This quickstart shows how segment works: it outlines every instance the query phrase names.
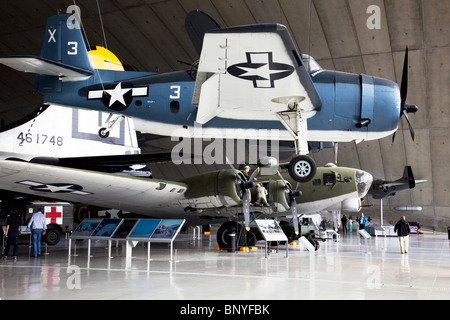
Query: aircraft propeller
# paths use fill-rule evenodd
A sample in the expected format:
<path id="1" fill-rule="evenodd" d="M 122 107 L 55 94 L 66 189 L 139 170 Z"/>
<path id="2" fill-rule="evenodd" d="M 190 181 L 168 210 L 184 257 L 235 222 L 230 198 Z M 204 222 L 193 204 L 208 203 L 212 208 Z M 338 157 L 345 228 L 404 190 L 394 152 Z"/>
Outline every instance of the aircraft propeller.
<path id="1" fill-rule="evenodd" d="M 300 196 L 302 195 L 301 191 L 295 190 L 292 189 L 290 185 L 284 179 L 279 171 L 277 173 L 283 182 L 288 193 L 290 202 L 290 211 L 292 215 L 295 234 L 297 235 L 299 234 L 299 230 L 298 215 L 296 205 L 296 197 Z M 299 183 L 297 183 L 297 188 L 299 185 Z"/>
<path id="2" fill-rule="evenodd" d="M 259 167 L 253 171 L 248 181 L 245 181 L 242 176 L 235 168 L 232 163 L 228 159 L 226 156 L 226 162 L 231 168 L 235 174 L 238 180 L 241 187 L 242 193 L 242 197 L 243 211 L 246 231 L 250 231 L 250 208 L 249 189 L 255 186 L 255 184 L 253 181 L 260 171 Z"/>
<path id="3" fill-rule="evenodd" d="M 408 113 L 414 113 L 418 111 L 418 107 L 415 105 L 410 105 L 406 103 L 407 94 L 408 88 L 408 45 L 405 51 L 405 55 L 402 76 L 402 80 L 400 88 L 401 103 L 400 116 L 404 116 L 408 124 L 410 133 L 413 141 L 415 141 L 415 133 L 408 117 Z M 394 141 L 396 132 L 394 132 L 392 139 L 392 144 Z"/>

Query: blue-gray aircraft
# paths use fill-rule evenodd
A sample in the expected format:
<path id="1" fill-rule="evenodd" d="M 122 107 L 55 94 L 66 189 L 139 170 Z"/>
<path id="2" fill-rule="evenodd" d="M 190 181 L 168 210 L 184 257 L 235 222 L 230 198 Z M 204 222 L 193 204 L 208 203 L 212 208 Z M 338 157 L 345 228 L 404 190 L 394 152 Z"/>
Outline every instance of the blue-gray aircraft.
<path id="1" fill-rule="evenodd" d="M 262 24 L 222 28 L 205 14 L 196 10 L 187 16 L 186 26 L 200 56 L 197 65 L 189 70 L 166 73 L 104 70 L 98 68 L 90 61 L 82 34 L 81 19 L 72 19 L 70 15 L 56 15 L 48 19 L 40 56 L 16 56 L 0 59 L 0 63 L 21 71 L 36 73 L 35 89 L 43 95 L 44 103 L 109 112 L 111 116 L 106 127 L 100 130 L 99 135 L 107 136 L 112 127 L 125 117 L 133 118 L 136 131 L 172 137 L 177 130 L 185 130 L 192 138 L 214 138 L 219 131 L 221 138 L 236 139 L 242 138 L 242 128 L 247 139 L 274 138 L 266 130 L 278 130 L 278 140 L 290 140 L 295 142 L 296 156 L 289 162 L 289 175 L 298 182 L 306 182 L 313 178 L 316 171 L 315 161 L 307 155 L 313 144 L 323 142 L 358 142 L 383 138 L 395 133 L 402 115 L 407 119 L 413 140 L 414 133 L 408 118 L 408 113 L 417 111 L 417 107 L 406 103 L 407 85 L 408 51 L 406 50 L 401 87 L 391 81 L 362 74 L 353 74 L 322 69 L 312 57 L 299 53 L 286 27 L 280 24 Z"/>

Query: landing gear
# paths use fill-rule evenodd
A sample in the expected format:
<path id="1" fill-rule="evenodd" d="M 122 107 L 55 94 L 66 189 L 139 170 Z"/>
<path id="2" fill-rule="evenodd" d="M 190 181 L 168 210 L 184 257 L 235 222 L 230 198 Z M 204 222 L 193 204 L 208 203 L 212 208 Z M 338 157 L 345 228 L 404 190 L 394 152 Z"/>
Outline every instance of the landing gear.
<path id="1" fill-rule="evenodd" d="M 288 169 L 291 177 L 296 181 L 302 183 L 310 181 L 315 175 L 317 168 L 314 160 L 307 155 L 309 152 L 307 138 L 307 120 L 304 113 L 299 106 L 299 103 L 303 101 L 305 97 L 286 97 L 275 99 L 274 102 L 286 104 L 288 110 L 277 113 L 277 117 L 294 139 L 297 156 L 290 161 Z"/>
<path id="2" fill-rule="evenodd" d="M 228 221 L 220 226 L 217 232 L 217 241 L 220 249 L 229 249 L 234 246 L 238 248 L 246 245 L 246 231 L 244 227 L 238 222 L 232 221 Z"/>
<path id="3" fill-rule="evenodd" d="M 290 162 L 288 168 L 289 173 L 292 178 L 296 181 L 301 183 L 310 181 L 314 176 L 317 170 L 317 167 L 313 159 L 306 155 L 300 155 L 293 158 Z"/>
<path id="4" fill-rule="evenodd" d="M 108 128 L 103 127 L 98 131 L 98 135 L 102 138 L 106 138 L 109 137 L 109 131 L 105 130 Z"/>
<path id="5" fill-rule="evenodd" d="M 106 138 L 109 137 L 109 134 L 111 130 L 125 118 L 126 117 L 122 115 L 118 115 L 113 119 L 111 121 L 113 114 L 111 113 L 105 122 L 107 123 L 107 127 L 103 127 L 98 131 L 98 135 L 102 138 Z"/>

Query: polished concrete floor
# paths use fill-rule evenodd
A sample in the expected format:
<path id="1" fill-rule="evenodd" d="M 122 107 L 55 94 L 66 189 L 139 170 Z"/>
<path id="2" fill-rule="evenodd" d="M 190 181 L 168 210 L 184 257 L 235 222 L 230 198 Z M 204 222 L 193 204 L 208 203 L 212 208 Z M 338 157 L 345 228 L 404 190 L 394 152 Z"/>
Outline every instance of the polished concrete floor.
<path id="1" fill-rule="evenodd" d="M 338 242 L 331 240 L 321 243 L 318 251 L 310 253 L 300 245 L 290 246 L 287 258 L 285 247 L 280 245 L 278 252 L 271 249 L 267 258 L 263 248 L 253 251 L 232 253 L 215 250 L 215 234 L 194 241 L 192 231 L 180 234 L 174 243 L 172 260 L 168 244 L 151 244 L 149 261 L 147 247 L 140 243 L 132 249 L 131 258 L 125 257 L 125 247 L 113 245 L 111 251 L 112 258 L 109 258 L 107 241 L 91 242 L 89 258 L 87 241 L 76 242 L 76 251 L 73 243 L 68 257 L 68 239 L 55 246 L 47 248 L 47 253 L 38 258 L 28 257 L 29 248 L 27 244 L 20 246 L 18 260 L 2 259 L 0 263 L 0 296 L 1 300 L 26 299 L 109 299 L 222 300 L 226 299 L 239 300 L 255 299 L 259 300 L 332 299 L 356 300 L 361 299 L 450 299 L 450 242 L 445 234 L 411 234 L 408 254 L 400 254 L 397 237 L 373 237 L 367 240 L 362 239 L 355 233 L 341 237 Z"/>

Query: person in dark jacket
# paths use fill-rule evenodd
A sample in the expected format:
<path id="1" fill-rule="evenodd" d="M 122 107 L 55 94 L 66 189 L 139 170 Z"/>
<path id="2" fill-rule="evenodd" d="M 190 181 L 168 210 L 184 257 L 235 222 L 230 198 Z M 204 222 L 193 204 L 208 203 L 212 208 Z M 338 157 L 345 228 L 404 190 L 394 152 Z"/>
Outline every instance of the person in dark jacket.
<path id="1" fill-rule="evenodd" d="M 405 216 L 402 216 L 398 222 L 396 224 L 394 228 L 394 232 L 398 232 L 397 233 L 399 239 L 400 249 L 402 254 L 407 253 L 409 240 L 410 227 L 408 222 L 406 222 L 406 220 Z"/>
<path id="2" fill-rule="evenodd" d="M 22 224 L 21 217 L 14 208 L 10 215 L 7 219 L 7 223 L 5 232 L 6 240 L 6 244 L 4 254 L 5 260 L 8 256 L 11 245 L 13 246 L 13 253 L 14 259 L 17 259 L 18 241 L 19 235 L 21 234 Z"/>

